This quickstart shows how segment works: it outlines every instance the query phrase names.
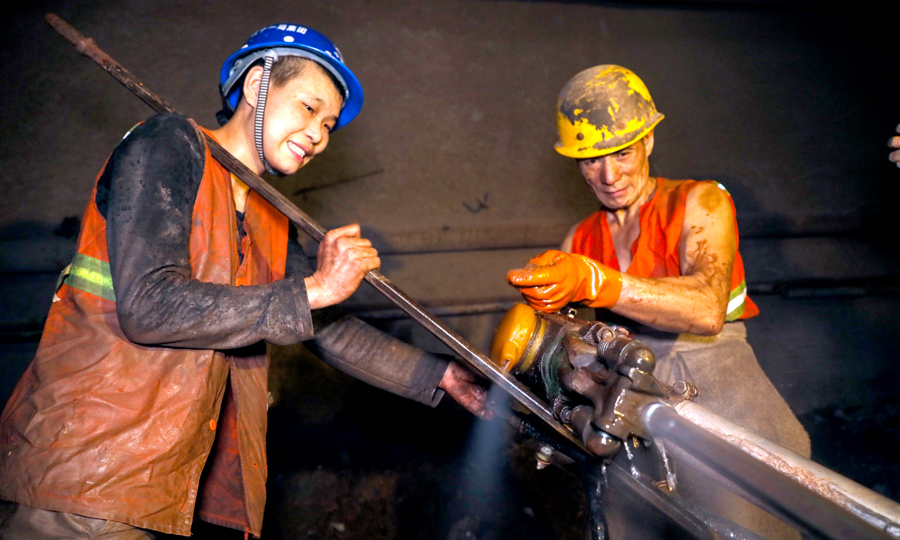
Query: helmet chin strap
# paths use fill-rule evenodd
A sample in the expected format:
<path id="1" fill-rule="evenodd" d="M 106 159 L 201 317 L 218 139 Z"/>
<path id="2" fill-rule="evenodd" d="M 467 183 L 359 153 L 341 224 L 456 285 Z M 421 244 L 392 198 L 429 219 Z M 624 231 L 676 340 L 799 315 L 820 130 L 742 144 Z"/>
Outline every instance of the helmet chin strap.
<path id="1" fill-rule="evenodd" d="M 274 169 L 267 160 L 264 154 L 263 145 L 263 129 L 265 110 L 271 70 L 274 60 L 274 56 L 266 56 L 265 59 L 264 69 L 261 80 L 258 95 L 254 126 L 254 138 L 257 151 L 262 163 L 269 174 L 277 176 L 285 176 L 281 172 Z"/>

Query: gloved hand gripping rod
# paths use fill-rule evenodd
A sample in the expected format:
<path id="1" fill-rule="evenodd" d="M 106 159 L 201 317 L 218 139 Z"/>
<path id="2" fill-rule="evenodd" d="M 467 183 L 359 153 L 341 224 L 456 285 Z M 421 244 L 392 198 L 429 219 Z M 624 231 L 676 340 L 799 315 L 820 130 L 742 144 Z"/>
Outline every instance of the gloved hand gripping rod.
<path id="1" fill-rule="evenodd" d="M 574 437 L 571 431 L 554 418 L 550 410 L 528 389 L 496 368 L 485 355 L 479 352 L 460 335 L 426 310 L 423 306 L 408 296 L 376 269 L 366 274 L 365 280 L 389 300 L 435 336 L 466 362 L 493 383 L 499 386 L 565 438 L 580 448 L 584 448 L 580 440 Z M 204 134 L 212 156 L 232 173 L 285 215 L 289 220 L 317 241 L 321 242 L 327 230 L 258 175 L 233 156 L 212 138 Z M 46 22 L 65 38 L 72 43 L 81 54 L 91 59 L 157 112 L 177 113 L 176 109 L 158 95 L 148 89 L 131 73 L 97 46 L 93 39 L 84 36 L 56 14 L 50 13 L 45 16 Z"/>

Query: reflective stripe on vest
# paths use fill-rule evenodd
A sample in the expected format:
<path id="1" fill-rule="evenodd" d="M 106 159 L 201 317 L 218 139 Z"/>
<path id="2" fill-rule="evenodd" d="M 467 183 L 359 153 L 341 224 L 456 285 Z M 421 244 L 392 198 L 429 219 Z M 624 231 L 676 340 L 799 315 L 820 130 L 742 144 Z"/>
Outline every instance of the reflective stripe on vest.
<path id="1" fill-rule="evenodd" d="M 746 280 L 742 280 L 740 284 L 731 291 L 727 308 L 726 322 L 734 321 L 743 315 L 745 308 L 745 301 L 747 294 Z"/>
<path id="2" fill-rule="evenodd" d="M 116 299 L 113 287 L 109 263 L 77 252 L 68 268 L 68 273 L 63 282 L 68 286 L 105 299 L 115 303 Z"/>

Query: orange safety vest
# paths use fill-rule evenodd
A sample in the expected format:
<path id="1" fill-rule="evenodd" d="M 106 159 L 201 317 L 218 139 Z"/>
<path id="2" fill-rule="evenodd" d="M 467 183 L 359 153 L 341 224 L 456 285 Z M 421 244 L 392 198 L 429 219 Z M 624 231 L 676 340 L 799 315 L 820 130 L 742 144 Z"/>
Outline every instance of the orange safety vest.
<path id="1" fill-rule="evenodd" d="M 172 534 L 189 535 L 199 493 L 202 519 L 259 535 L 262 525 L 267 470 L 265 447 L 266 434 L 268 358 L 264 352 L 256 356 L 229 357 L 221 351 L 144 346 L 129 341 L 120 329 L 109 271 L 106 222 L 96 206 L 96 185 L 77 242 L 78 271 L 67 278 L 51 308 L 37 354 L 18 384 L 0 419 L 0 498 L 43 509 L 80 514 Z M 267 284 L 284 277 L 287 253 L 288 220 L 256 193 L 250 193 L 244 218 L 243 263 L 239 263 L 237 221 L 229 173 L 206 149 L 203 175 L 193 210 L 189 246 L 192 279 L 223 285 Z M 200 477 L 215 442 L 216 449 L 201 487 Z"/>
<path id="2" fill-rule="evenodd" d="M 679 245 L 688 193 L 700 183 L 693 180 L 674 181 L 658 177 L 656 190 L 652 198 L 643 204 L 639 212 L 640 234 L 632 247 L 633 259 L 626 273 L 639 278 L 680 277 Z M 610 267 L 620 270 L 605 211 L 599 211 L 584 219 L 577 227 L 572 240 L 572 253 L 582 254 Z M 748 296 L 741 253 L 736 252 L 733 268 L 726 321 L 751 318 L 759 313 L 757 306 Z M 736 243 L 737 239 L 737 223 L 735 222 Z M 721 184 L 717 184 L 720 188 L 725 189 Z"/>

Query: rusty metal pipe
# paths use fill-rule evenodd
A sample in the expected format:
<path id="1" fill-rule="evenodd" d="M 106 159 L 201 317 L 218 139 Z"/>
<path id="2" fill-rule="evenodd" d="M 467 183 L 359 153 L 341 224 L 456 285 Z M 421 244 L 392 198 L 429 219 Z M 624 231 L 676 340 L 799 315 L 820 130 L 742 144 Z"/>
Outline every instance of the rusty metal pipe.
<path id="1" fill-rule="evenodd" d="M 685 402 L 680 405 L 680 410 L 657 403 L 649 406 L 642 412 L 642 422 L 652 437 L 666 440 L 668 449 L 673 444 L 700 461 L 754 499 L 765 503 L 766 509 L 793 525 L 818 537 L 837 539 L 900 539 L 900 505 L 873 492 L 821 466 L 722 418 L 696 404 Z"/>

